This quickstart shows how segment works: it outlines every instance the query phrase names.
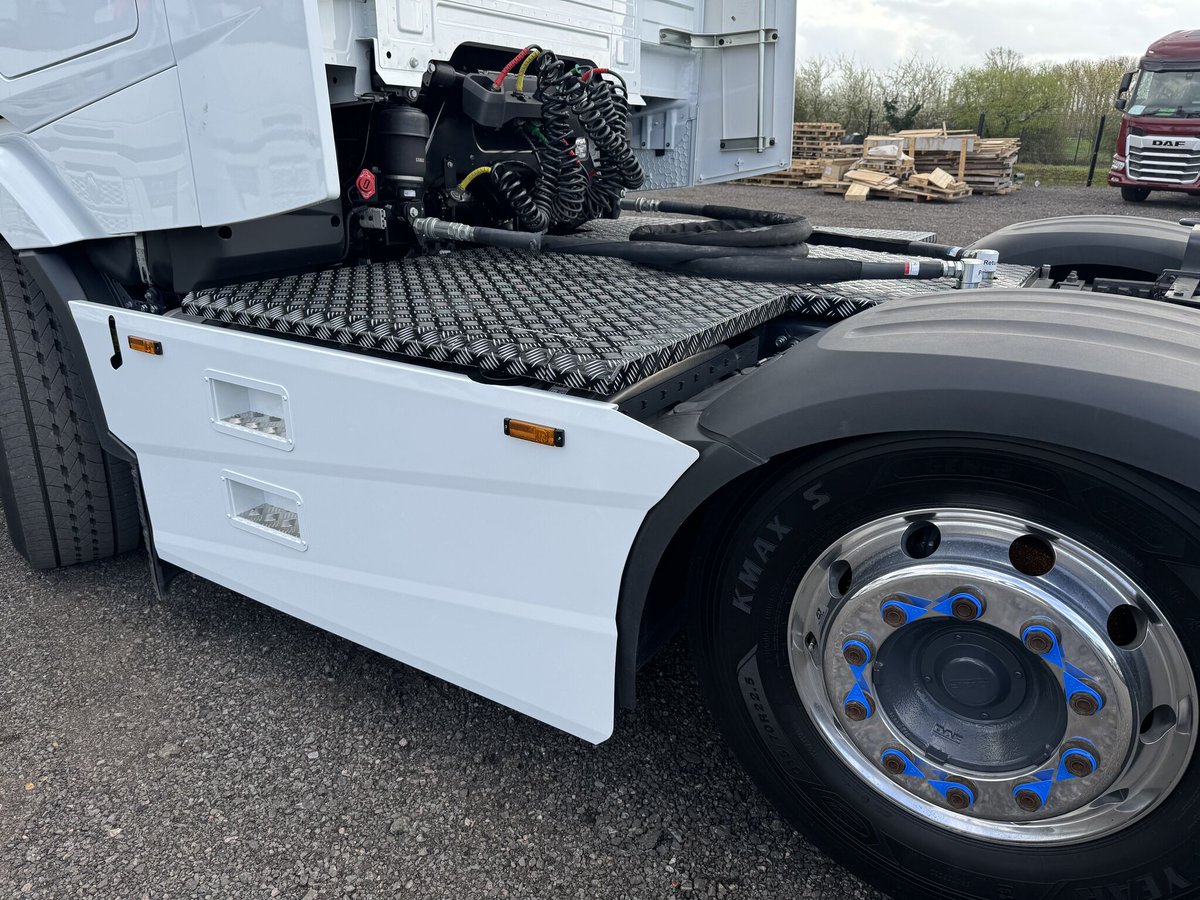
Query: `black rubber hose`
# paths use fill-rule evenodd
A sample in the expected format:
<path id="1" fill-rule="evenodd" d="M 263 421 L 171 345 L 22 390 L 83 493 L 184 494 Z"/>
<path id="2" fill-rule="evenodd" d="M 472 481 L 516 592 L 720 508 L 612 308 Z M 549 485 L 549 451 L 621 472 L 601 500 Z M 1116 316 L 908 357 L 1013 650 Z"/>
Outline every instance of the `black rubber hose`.
<path id="1" fill-rule="evenodd" d="M 786 248 L 726 248 L 651 242 L 604 241 L 547 235 L 542 240 L 542 251 L 574 255 L 602 256 L 620 259 L 681 275 L 722 278 L 733 280 L 798 284 L 828 283 L 866 279 L 935 279 L 946 276 L 946 266 L 940 262 L 865 262 L 857 260 L 807 259 L 801 247 L 788 254 Z"/>
<path id="2" fill-rule="evenodd" d="M 937 259 L 961 259 L 966 248 L 898 238 L 851 235 L 815 228 L 801 215 L 666 200 L 633 200 L 622 201 L 623 209 L 705 217 L 711 221 L 642 226 L 630 233 L 631 241 L 659 241 L 729 247 L 780 246 L 805 242 L 813 245 L 832 246 Z"/>
<path id="3" fill-rule="evenodd" d="M 661 267 L 679 274 L 735 280 L 789 284 L 824 284 L 847 281 L 866 280 L 936 279 L 946 276 L 945 265 L 937 260 L 923 263 L 901 262 L 865 262 L 854 260 L 791 258 L 758 259 L 750 266 L 745 260 L 734 257 L 694 260 L 690 262 Z"/>
<path id="4" fill-rule="evenodd" d="M 812 233 L 813 228 L 804 216 L 723 206 L 687 203 L 675 201 L 656 201 L 656 211 L 702 216 L 709 221 L 640 226 L 630 233 L 629 240 L 635 242 L 659 242 L 737 248 L 760 247 L 778 247 L 802 245 Z"/>
<path id="5" fill-rule="evenodd" d="M 813 245 L 849 248 L 939 259 L 961 259 L 966 250 L 964 247 L 911 240 L 904 238 L 891 238 L 875 236 L 848 235 L 815 227 L 807 241 Z"/>

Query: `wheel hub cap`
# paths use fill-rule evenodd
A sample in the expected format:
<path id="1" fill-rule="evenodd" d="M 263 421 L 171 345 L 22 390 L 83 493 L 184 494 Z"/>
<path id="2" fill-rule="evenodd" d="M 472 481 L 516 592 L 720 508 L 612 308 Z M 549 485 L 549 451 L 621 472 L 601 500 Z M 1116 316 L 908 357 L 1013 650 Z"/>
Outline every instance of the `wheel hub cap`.
<path id="1" fill-rule="evenodd" d="M 1062 738 L 1068 717 L 1064 691 L 1047 668 L 1029 654 L 1019 640 L 990 625 L 975 623 L 965 624 L 941 617 L 908 625 L 884 643 L 872 672 L 872 685 L 881 711 L 910 746 L 924 748 L 926 757 L 976 771 L 1006 772 L 1045 761 Z"/>
<path id="2" fill-rule="evenodd" d="M 995 841 L 1071 843 L 1124 827 L 1158 803 L 1178 781 L 1192 752 L 1191 717 L 1196 689 L 1179 641 L 1151 601 L 1115 566 L 1065 535 L 1002 515 L 973 510 L 941 510 L 895 515 L 860 527 L 827 550 L 800 581 L 789 619 L 791 665 L 797 689 L 819 731 L 839 756 L 862 778 L 891 800 L 937 823 Z"/>

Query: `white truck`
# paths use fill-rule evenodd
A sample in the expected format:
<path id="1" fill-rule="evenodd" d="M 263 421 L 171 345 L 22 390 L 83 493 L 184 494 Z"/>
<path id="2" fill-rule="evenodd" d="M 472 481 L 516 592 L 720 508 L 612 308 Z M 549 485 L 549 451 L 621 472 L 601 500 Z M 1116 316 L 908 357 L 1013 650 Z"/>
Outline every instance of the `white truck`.
<path id="1" fill-rule="evenodd" d="M 796 6 L 781 0 L 0 0 L 0 492 L 13 545 L 38 569 L 83 563 L 144 547 L 159 594 L 185 569 L 596 743 L 610 736 L 616 709 L 633 705 L 638 667 L 684 623 L 712 712 L 746 767 L 783 814 L 850 869 L 898 897 L 1184 896 L 1200 886 L 1200 767 L 1194 754 L 1200 593 L 1200 230 L 1193 224 L 1085 216 L 1014 225 L 968 247 L 933 243 L 933 235 L 817 229 L 801 217 L 626 196 L 628 191 L 715 182 L 789 166 Z"/>

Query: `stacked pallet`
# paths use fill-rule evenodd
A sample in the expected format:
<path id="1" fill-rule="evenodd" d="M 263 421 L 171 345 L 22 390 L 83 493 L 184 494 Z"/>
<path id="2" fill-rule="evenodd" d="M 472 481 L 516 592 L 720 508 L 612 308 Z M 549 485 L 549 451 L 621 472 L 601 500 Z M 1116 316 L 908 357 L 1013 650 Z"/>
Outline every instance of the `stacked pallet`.
<path id="1" fill-rule="evenodd" d="M 861 155 L 862 145 L 847 145 L 840 142 L 845 136 L 845 129 L 837 123 L 804 123 L 795 123 L 793 130 L 793 160 L 816 160 L 835 157 Z"/>
<path id="2" fill-rule="evenodd" d="M 789 170 L 742 179 L 743 183 L 764 186 L 806 188 L 811 180 L 821 177 L 824 169 L 823 160 L 794 159 Z"/>
<path id="3" fill-rule="evenodd" d="M 937 129 L 901 131 L 891 136 L 868 138 L 867 148 L 889 142 L 895 143 L 914 158 L 918 169 L 926 172 L 938 167 L 953 173 L 972 187 L 976 194 L 1006 194 L 1016 189 L 1013 179 L 1013 170 L 1019 156 L 1020 140 L 1016 138 L 985 139 L 969 132 L 952 132 Z"/>
<path id="4" fill-rule="evenodd" d="M 983 139 L 968 131 L 950 131 L 944 128 L 899 131 L 891 135 L 868 137 L 863 145 L 848 145 L 840 143 L 846 132 L 837 123 L 797 123 L 794 127 L 792 164 L 789 170 L 746 179 L 747 183 L 779 187 L 819 188 L 828 193 L 846 194 L 848 200 L 882 197 L 923 201 L 960 199 L 973 194 L 1002 194 L 1016 190 L 1012 173 L 1021 146 L 1018 139 Z M 868 172 L 879 173 L 887 178 L 870 183 Z"/>
<path id="5" fill-rule="evenodd" d="M 844 127 L 836 123 L 810 122 L 795 123 L 793 130 L 793 157 L 790 169 L 744 179 L 747 184 L 778 187 L 814 187 L 820 180 L 829 178 L 828 166 L 843 164 L 842 170 L 863 156 L 863 144 L 844 144 L 840 141 L 845 135 Z"/>

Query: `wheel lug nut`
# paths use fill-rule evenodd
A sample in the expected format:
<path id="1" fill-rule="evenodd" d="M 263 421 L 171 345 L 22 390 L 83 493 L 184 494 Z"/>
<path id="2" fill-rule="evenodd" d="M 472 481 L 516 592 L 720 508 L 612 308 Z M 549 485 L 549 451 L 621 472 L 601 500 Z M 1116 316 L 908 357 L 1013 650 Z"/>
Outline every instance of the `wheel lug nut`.
<path id="1" fill-rule="evenodd" d="M 908 614 L 902 604 L 902 600 L 897 597 L 890 597 L 881 604 L 880 611 L 884 622 L 891 627 L 895 628 L 905 625 L 908 621 Z"/>
<path id="2" fill-rule="evenodd" d="M 893 775 L 900 775 L 904 774 L 907 768 L 905 760 L 902 754 L 897 751 L 890 751 L 884 753 L 881 760 L 883 766 L 886 771 Z"/>
<path id="3" fill-rule="evenodd" d="M 964 787 L 956 786 L 947 789 L 945 793 L 945 797 L 948 804 L 952 809 L 959 810 L 964 810 L 969 808 L 973 803 L 973 798 L 969 790 Z"/>
<path id="4" fill-rule="evenodd" d="M 1087 685 L 1088 690 L 1080 690 L 1071 694 L 1068 700 L 1069 708 L 1078 715 L 1089 717 L 1096 714 L 1103 706 L 1103 697 L 1093 685 Z"/>
<path id="5" fill-rule="evenodd" d="M 1032 790 L 1028 789 L 1018 789 L 1014 794 L 1015 801 L 1020 809 L 1026 812 L 1037 812 L 1043 807 L 1043 801 L 1039 794 Z"/>
<path id="6" fill-rule="evenodd" d="M 1079 748 L 1073 748 L 1065 751 L 1062 757 L 1063 766 L 1072 776 L 1080 778 L 1089 776 L 1096 770 L 1097 766 L 1096 758 L 1092 753 Z"/>
<path id="7" fill-rule="evenodd" d="M 864 636 L 852 636 L 843 643 L 842 650 L 843 659 L 850 665 L 856 667 L 867 665 L 873 655 L 872 648 Z"/>
<path id="8" fill-rule="evenodd" d="M 985 608 L 983 600 L 972 591 L 965 589 L 960 589 L 957 596 L 951 603 L 951 612 L 954 618 L 963 621 L 973 621 L 981 617 Z"/>
<path id="9" fill-rule="evenodd" d="M 858 700 L 850 700 L 844 704 L 843 710 L 847 719 L 857 722 L 863 721 L 870 716 L 869 706 L 866 702 Z"/>
<path id="10" fill-rule="evenodd" d="M 1048 624 L 1035 622 L 1026 624 L 1022 629 L 1022 640 L 1027 649 L 1038 655 L 1046 655 L 1053 651 L 1058 641 L 1057 636 Z"/>

